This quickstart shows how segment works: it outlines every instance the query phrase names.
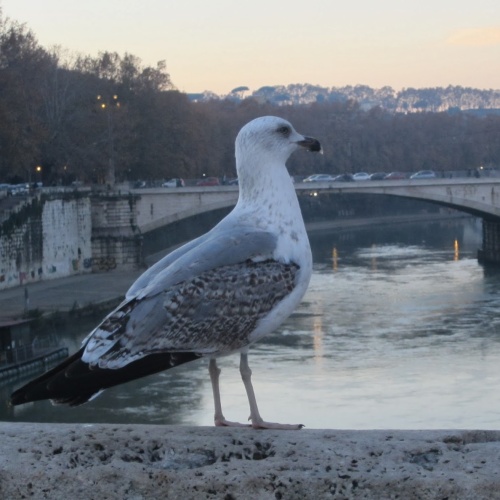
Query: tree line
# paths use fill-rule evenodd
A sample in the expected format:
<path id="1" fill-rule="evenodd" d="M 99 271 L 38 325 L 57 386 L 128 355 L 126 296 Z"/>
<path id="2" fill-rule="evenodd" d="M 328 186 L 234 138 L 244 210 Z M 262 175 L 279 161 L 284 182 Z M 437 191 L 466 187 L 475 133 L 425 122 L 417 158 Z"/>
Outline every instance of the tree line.
<path id="1" fill-rule="evenodd" d="M 340 87 L 323 87 L 318 85 L 304 84 L 291 84 L 287 85 L 265 86 L 252 92 L 245 86 L 234 88 L 226 97 L 233 99 L 240 100 L 250 96 L 278 104 L 304 104 L 316 102 L 344 102 L 348 100 L 356 100 L 362 107 L 371 108 L 378 105 L 391 112 L 419 112 L 428 111 L 437 112 L 450 110 L 455 111 L 468 109 L 478 111 L 500 109 L 500 90 L 487 89 L 480 89 L 458 86 L 415 88 L 404 88 L 400 90 L 396 90 L 388 86 L 377 88 L 359 84 Z M 196 95 L 198 99 L 203 100 L 217 98 L 215 94 L 208 92 Z"/>
<path id="2" fill-rule="evenodd" d="M 460 111 L 435 113 L 395 113 L 377 107 L 367 110 L 355 100 L 294 105 L 280 105 L 256 98 L 237 100 L 229 98 L 196 102 L 175 88 L 164 62 L 145 67 L 139 57 L 102 51 L 97 57 L 81 55 L 69 56 L 60 48 L 48 50 L 39 44 L 34 33 L 24 25 L 3 18 L 0 11 L 0 183 L 43 181 L 45 185 L 69 184 L 74 181 L 89 183 L 105 183 L 112 164 L 118 181 L 155 180 L 175 177 L 234 176 L 234 140 L 240 127 L 252 118 L 267 114 L 278 115 L 290 120 L 299 131 L 316 137 L 322 142 L 325 152 L 323 156 L 302 154 L 293 156 L 289 163 L 291 174 L 392 171 L 397 170 L 410 172 L 425 169 L 442 171 L 474 169 L 481 165 L 500 166 L 500 116 L 495 114 L 479 116 Z"/>

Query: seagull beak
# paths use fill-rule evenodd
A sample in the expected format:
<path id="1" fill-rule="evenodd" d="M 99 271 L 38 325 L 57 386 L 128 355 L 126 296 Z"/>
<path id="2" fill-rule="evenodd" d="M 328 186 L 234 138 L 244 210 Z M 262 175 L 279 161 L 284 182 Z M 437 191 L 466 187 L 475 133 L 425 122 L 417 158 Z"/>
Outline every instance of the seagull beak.
<path id="1" fill-rule="evenodd" d="M 314 152 L 319 152 L 321 155 L 323 152 L 320 142 L 317 139 L 309 137 L 304 137 L 303 140 L 298 141 L 297 143 L 298 145 L 307 149 L 307 151 Z"/>

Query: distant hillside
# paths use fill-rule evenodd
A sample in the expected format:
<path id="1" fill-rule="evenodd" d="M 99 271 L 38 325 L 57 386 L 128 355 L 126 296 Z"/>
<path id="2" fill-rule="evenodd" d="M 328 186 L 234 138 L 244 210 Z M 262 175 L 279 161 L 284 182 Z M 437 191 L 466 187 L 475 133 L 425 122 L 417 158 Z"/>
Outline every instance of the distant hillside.
<path id="1" fill-rule="evenodd" d="M 363 108 L 368 109 L 378 106 L 393 112 L 421 112 L 425 111 L 436 112 L 453 110 L 462 111 L 475 111 L 500 112 L 500 90 L 485 90 L 456 86 L 449 86 L 445 88 L 406 88 L 400 91 L 396 91 L 388 86 L 377 89 L 364 85 L 360 85 L 328 88 L 309 84 L 293 84 L 286 86 L 265 86 L 251 93 L 247 87 L 237 87 L 224 97 L 210 92 L 189 95 L 192 100 L 203 100 L 224 99 L 241 100 L 251 98 L 279 105 L 291 105 L 356 100 Z"/>

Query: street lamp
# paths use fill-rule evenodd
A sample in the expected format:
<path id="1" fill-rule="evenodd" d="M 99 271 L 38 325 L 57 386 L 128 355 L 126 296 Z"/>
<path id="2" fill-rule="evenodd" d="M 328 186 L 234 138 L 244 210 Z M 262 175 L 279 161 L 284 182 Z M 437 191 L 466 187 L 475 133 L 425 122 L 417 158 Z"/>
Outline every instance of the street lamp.
<path id="1" fill-rule="evenodd" d="M 120 104 L 117 94 L 113 94 L 110 99 L 105 99 L 102 95 L 98 95 L 97 99 L 99 102 L 99 106 L 107 115 L 107 134 L 108 148 L 109 162 L 106 177 L 106 183 L 111 186 L 114 186 L 115 182 L 115 159 L 114 136 L 114 132 L 113 113 L 112 108 L 119 108 Z"/>
<path id="2" fill-rule="evenodd" d="M 42 183 L 42 167 L 39 165 L 38 164 L 35 168 L 36 171 L 38 175 L 37 177 L 38 177 L 39 186 L 41 187 Z"/>

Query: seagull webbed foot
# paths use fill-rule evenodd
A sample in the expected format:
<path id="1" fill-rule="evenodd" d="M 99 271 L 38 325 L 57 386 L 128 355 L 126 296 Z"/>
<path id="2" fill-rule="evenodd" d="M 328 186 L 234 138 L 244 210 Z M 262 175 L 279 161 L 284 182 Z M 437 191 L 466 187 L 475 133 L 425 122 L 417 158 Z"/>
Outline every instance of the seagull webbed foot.
<path id="1" fill-rule="evenodd" d="M 287 430 L 300 430 L 305 426 L 302 424 L 284 424 L 271 422 L 267 422 L 261 419 L 252 419 L 252 427 L 255 429 L 264 429 Z"/>
<path id="2" fill-rule="evenodd" d="M 215 418 L 214 421 L 216 427 L 243 427 L 247 428 L 251 427 L 250 424 L 244 424 L 237 422 L 229 421 L 227 420 L 223 417 L 219 418 Z"/>

